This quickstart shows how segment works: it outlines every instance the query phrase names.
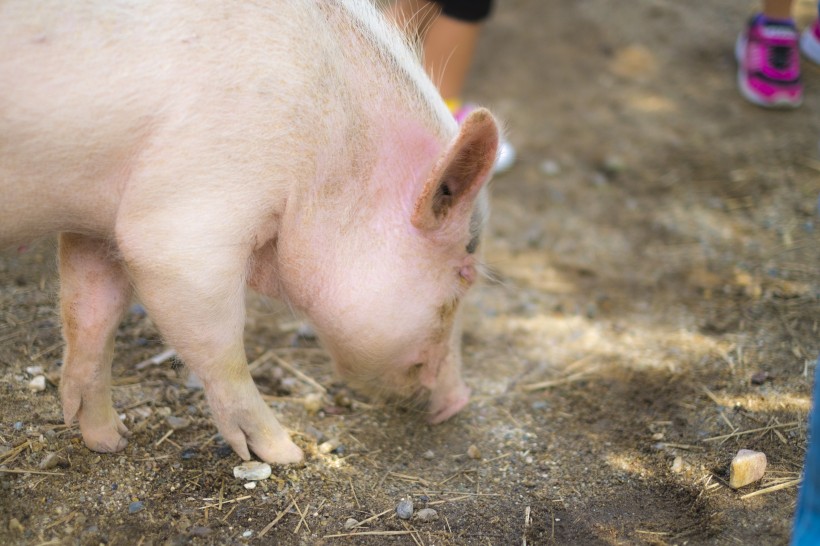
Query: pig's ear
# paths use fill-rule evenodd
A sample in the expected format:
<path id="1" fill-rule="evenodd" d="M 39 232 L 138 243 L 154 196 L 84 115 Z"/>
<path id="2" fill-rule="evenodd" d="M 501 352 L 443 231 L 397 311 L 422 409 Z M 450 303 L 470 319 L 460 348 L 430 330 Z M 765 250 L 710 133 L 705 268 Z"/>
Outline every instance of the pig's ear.
<path id="1" fill-rule="evenodd" d="M 495 160 L 499 137 L 498 127 L 494 118 L 486 109 L 480 108 L 470 113 L 461 125 L 460 131 L 457 137 L 440 158 L 434 167 L 420 195 L 415 204 L 411 221 L 416 228 L 423 230 L 435 230 L 443 226 L 449 218 L 462 211 L 469 211 L 478 192 L 489 177 Z"/>

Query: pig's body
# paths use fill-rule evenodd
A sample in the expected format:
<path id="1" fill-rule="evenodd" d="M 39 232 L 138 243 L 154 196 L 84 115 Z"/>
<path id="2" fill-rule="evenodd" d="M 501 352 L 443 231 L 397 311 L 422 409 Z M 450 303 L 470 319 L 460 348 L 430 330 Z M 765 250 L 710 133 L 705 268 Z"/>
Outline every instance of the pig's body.
<path id="1" fill-rule="evenodd" d="M 432 421 L 444 420 L 464 405 L 468 393 L 461 380 L 456 313 L 457 299 L 475 277 L 474 257 L 465 249 L 478 230 L 469 227 L 474 201 L 492 163 L 497 137 L 493 118 L 481 110 L 459 130 L 407 47 L 366 1 L 160 2 L 0 1 L 0 247 L 60 231 L 61 304 L 67 347 L 61 389 L 66 421 L 79 420 L 85 441 L 93 450 L 122 450 L 126 431 L 110 404 L 110 368 L 114 331 L 135 290 L 161 331 L 203 381 L 219 430 L 243 458 L 249 458 L 248 446 L 262 459 L 279 463 L 300 460 L 301 453 L 264 404 L 248 374 L 242 342 L 245 284 L 284 300 L 310 318 L 343 375 L 411 395 L 421 386 L 432 392 Z"/>

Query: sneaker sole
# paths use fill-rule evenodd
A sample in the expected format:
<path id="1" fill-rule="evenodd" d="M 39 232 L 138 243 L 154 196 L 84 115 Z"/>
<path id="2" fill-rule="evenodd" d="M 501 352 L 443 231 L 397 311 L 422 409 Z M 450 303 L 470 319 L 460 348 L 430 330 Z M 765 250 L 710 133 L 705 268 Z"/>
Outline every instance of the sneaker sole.
<path id="1" fill-rule="evenodd" d="M 804 56 L 816 64 L 820 64 L 820 43 L 813 34 L 812 28 L 808 28 L 801 33 L 800 44 L 800 49 Z"/>

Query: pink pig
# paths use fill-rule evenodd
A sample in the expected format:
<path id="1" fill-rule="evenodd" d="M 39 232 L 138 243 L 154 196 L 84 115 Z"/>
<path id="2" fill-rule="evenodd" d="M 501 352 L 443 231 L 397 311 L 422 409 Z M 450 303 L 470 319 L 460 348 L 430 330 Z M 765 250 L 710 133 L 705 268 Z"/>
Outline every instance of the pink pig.
<path id="1" fill-rule="evenodd" d="M 291 464 L 304 456 L 261 398 L 249 374 L 243 343 L 245 285 L 286 302 L 311 321 L 341 375 L 356 385 L 407 396 L 429 393 L 429 420 L 437 424 L 464 407 L 470 394 L 461 378 L 459 302 L 477 276 L 476 246 L 486 207 L 485 187 L 496 153 L 499 129 L 490 113 L 479 108 L 458 128 L 412 51 L 367 0 L 203 1 L 10 0 L 0 3 L 0 246 L 60 232 L 61 309 L 66 346 L 61 387 L 64 418 L 69 424 L 78 419 L 85 444 L 94 451 L 113 452 L 124 449 L 128 433 L 111 402 L 111 366 L 115 331 L 133 295 L 140 299 L 166 340 L 203 382 L 214 419 L 223 437 L 244 460 L 253 452 L 264 461 Z"/>

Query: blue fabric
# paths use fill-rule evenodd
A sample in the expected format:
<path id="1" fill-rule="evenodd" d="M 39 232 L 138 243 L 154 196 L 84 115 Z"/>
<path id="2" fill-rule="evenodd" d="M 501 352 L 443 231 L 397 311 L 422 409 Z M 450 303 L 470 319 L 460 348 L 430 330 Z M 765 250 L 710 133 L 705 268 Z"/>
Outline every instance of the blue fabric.
<path id="1" fill-rule="evenodd" d="M 815 374 L 815 379 L 813 391 L 813 405 L 809 416 L 808 445 L 804 467 L 804 477 L 799 492 L 791 542 L 791 546 L 815 546 L 820 545 L 820 358 L 818 358 Z"/>

